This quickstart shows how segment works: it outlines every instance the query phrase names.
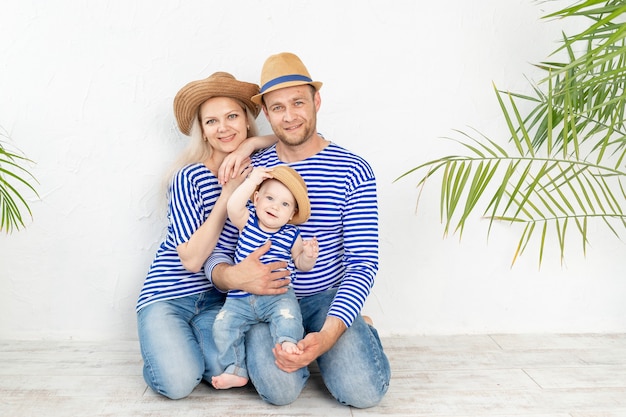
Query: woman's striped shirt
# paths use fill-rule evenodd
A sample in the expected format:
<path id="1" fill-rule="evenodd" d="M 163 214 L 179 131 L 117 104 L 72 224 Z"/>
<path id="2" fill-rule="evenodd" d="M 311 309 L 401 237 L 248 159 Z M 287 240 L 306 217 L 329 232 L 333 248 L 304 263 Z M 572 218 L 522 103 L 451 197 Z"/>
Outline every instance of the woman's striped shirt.
<path id="1" fill-rule="evenodd" d="M 328 314 L 341 319 L 349 327 L 362 308 L 372 288 L 378 267 L 378 216 L 376 182 L 373 170 L 364 159 L 331 142 L 324 150 L 305 160 L 288 164 L 302 176 L 307 185 L 311 207 L 311 218 L 299 226 L 303 240 L 316 236 L 319 244 L 319 256 L 312 271 L 296 271 L 296 278 L 293 285 L 297 297 L 301 298 L 333 288 L 339 288 Z M 223 262 L 231 263 L 236 237 L 223 232 L 218 246 L 206 265 L 211 270 L 216 265 Z M 275 145 L 253 156 L 253 165 L 271 167 L 284 164 L 277 156 Z"/>
<path id="2" fill-rule="evenodd" d="M 175 174 L 169 188 L 168 219 L 167 235 L 159 247 L 147 275 L 136 306 L 137 311 L 149 304 L 159 301 L 177 298 L 200 293 L 212 288 L 212 284 L 206 277 L 203 269 L 197 273 L 193 273 L 184 268 L 176 249 L 177 246 L 189 240 L 191 236 L 204 222 L 212 210 L 222 190 L 216 178 L 204 164 L 198 163 L 185 166 Z M 230 235 L 238 233 L 236 227 L 228 221 L 223 231 Z"/>

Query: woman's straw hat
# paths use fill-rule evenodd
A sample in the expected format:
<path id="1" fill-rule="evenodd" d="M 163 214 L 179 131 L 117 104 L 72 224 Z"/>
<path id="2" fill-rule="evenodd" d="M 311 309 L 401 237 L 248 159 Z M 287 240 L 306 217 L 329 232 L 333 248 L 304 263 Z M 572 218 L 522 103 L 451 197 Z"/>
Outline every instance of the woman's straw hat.
<path id="1" fill-rule="evenodd" d="M 251 97 L 259 92 L 259 88 L 256 84 L 240 81 L 230 74 L 226 72 L 216 72 L 207 78 L 202 80 L 193 81 L 184 86 L 177 94 L 174 99 L 174 112 L 180 131 L 184 134 L 189 136 L 193 120 L 197 116 L 199 106 L 210 98 L 217 97 L 229 97 L 241 101 L 250 111 L 256 119 L 260 111 L 260 106 L 251 101 Z"/>
<path id="2" fill-rule="evenodd" d="M 263 94 L 279 89 L 294 86 L 306 84 L 311 84 L 317 92 L 322 87 L 322 82 L 312 80 L 308 71 L 300 59 L 294 53 L 283 52 L 269 57 L 264 64 L 261 75 L 261 87 L 260 92 L 252 97 L 252 101 L 257 104 L 261 105 Z"/>
<path id="3" fill-rule="evenodd" d="M 288 223 L 295 224 L 301 224 L 309 219 L 311 212 L 310 201 L 309 201 L 307 188 L 305 183 L 301 176 L 292 168 L 286 165 L 281 165 L 272 168 L 270 174 L 272 175 L 272 179 L 278 180 L 290 190 L 294 197 L 298 207 L 297 211 Z M 256 189 L 260 188 L 261 184 Z"/>

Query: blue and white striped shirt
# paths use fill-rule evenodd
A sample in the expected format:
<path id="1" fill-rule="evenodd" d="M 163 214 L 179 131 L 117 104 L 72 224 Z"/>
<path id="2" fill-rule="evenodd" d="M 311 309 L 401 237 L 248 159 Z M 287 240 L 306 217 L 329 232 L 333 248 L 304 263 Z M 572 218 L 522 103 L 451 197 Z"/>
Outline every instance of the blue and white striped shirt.
<path id="1" fill-rule="evenodd" d="M 293 288 L 298 298 L 309 296 L 332 288 L 339 288 L 328 314 L 341 319 L 349 327 L 360 312 L 373 285 L 378 266 L 378 213 L 375 175 L 369 164 L 362 158 L 332 143 L 319 153 L 305 160 L 288 164 L 302 176 L 307 185 L 311 207 L 311 218 L 299 226 L 303 240 L 317 237 L 319 245 L 319 256 L 313 269 L 307 272 L 297 270 Z M 209 259 L 207 266 L 211 271 L 215 265 L 224 262 L 231 263 L 237 237 L 222 233 L 216 249 Z M 253 156 L 253 165 L 271 167 L 284 164 L 277 156 L 275 145 Z"/>
<path id="2" fill-rule="evenodd" d="M 185 269 L 176 250 L 177 246 L 189 240 L 191 236 L 204 222 L 212 210 L 222 190 L 215 176 L 201 163 L 195 163 L 184 167 L 175 174 L 169 188 L 168 221 L 167 235 L 159 247 L 141 290 L 136 307 L 137 311 L 149 304 L 160 301 L 201 293 L 212 288 L 212 283 L 207 279 L 203 270 L 193 273 Z M 228 221 L 222 231 L 230 235 L 238 233 L 237 228 Z"/>

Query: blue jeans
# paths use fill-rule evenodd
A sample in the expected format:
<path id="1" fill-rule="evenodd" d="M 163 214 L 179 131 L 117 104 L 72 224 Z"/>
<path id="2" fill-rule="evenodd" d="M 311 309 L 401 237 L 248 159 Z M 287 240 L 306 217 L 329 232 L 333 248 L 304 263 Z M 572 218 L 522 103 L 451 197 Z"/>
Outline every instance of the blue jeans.
<path id="1" fill-rule="evenodd" d="M 244 339 L 246 333 L 254 323 L 268 323 L 272 340 L 271 346 L 286 341 L 296 343 L 302 339 L 304 333 L 299 304 L 291 287 L 287 293 L 279 295 L 250 295 L 238 298 L 233 297 L 227 298 L 214 323 L 213 331 L 216 345 L 219 352 L 219 362 L 226 373 L 248 378 L 246 362 Z"/>
<path id="2" fill-rule="evenodd" d="M 379 403 L 388 389 L 391 375 L 389 362 L 383 350 L 378 334 L 374 328 L 366 324 L 362 317 L 358 317 L 329 351 L 319 357 L 317 361 L 323 380 L 330 393 L 342 404 L 360 408 L 372 407 Z M 251 327 L 246 336 L 247 366 L 250 378 L 260 396 L 267 402 L 277 405 L 284 405 L 295 401 L 304 387 L 309 375 L 307 367 L 291 373 L 282 372 L 274 363 L 273 342 L 268 324 L 262 323 Z M 328 309 L 336 293 L 336 289 L 300 299 L 300 304 L 305 332 L 318 332 L 325 322 Z"/>
<path id="3" fill-rule="evenodd" d="M 141 309 L 137 314 L 139 340 L 144 363 L 143 373 L 146 383 L 156 392 L 172 399 L 180 399 L 190 394 L 203 378 L 210 381 L 211 377 L 220 374 L 221 370 L 217 360 L 217 352 L 212 335 L 213 322 L 224 301 L 224 294 L 214 289 L 203 293 L 170 300 L 156 302 Z"/>

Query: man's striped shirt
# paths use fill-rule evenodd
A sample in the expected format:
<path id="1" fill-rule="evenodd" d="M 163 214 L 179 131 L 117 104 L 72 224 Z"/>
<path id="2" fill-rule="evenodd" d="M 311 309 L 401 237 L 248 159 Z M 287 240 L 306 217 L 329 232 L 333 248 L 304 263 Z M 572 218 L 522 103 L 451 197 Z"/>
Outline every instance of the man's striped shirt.
<path id="1" fill-rule="evenodd" d="M 339 288 L 328 314 L 341 319 L 349 327 L 363 307 L 373 285 L 378 266 L 378 213 L 375 175 L 369 164 L 362 158 L 332 143 L 319 153 L 305 160 L 288 164 L 301 175 L 306 183 L 311 204 L 311 218 L 299 226 L 303 240 L 317 237 L 319 244 L 319 256 L 311 272 L 297 271 L 293 287 L 298 298 L 309 296 L 333 288 Z M 224 232 L 221 236 L 216 249 L 206 265 L 209 270 L 219 263 L 226 262 L 231 263 L 237 236 Z M 253 156 L 253 165 L 270 167 L 285 164 L 277 158 L 275 145 Z"/>

